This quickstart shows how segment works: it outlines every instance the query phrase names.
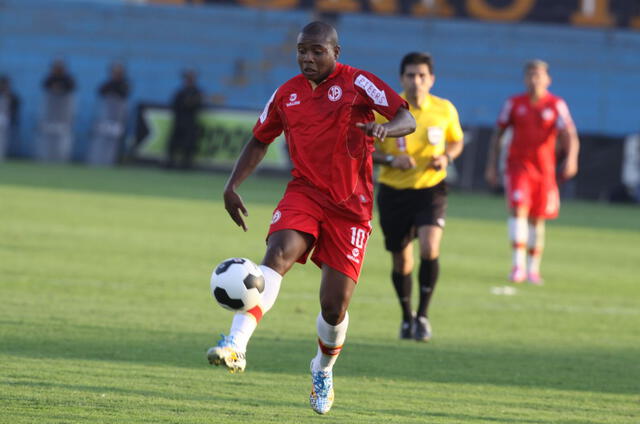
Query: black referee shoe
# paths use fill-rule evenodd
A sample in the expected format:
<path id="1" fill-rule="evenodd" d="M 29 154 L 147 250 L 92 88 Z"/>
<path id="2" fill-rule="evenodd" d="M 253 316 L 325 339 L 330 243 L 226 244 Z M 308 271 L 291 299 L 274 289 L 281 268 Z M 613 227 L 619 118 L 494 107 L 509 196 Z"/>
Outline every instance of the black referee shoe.
<path id="1" fill-rule="evenodd" d="M 413 320 L 409 321 L 402 321 L 399 334 L 400 339 L 409 339 L 409 340 L 414 338 L 414 329 Z"/>
<path id="2" fill-rule="evenodd" d="M 432 333 L 431 326 L 429 320 L 425 317 L 417 317 L 415 320 L 415 330 L 414 337 L 416 341 L 427 342 L 431 339 Z"/>

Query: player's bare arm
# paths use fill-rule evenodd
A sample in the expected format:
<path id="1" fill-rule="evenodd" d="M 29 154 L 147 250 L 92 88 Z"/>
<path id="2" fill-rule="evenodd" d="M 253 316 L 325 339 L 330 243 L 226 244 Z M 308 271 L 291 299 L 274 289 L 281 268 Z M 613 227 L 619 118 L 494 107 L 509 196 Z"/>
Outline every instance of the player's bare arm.
<path id="1" fill-rule="evenodd" d="M 236 190 L 247 177 L 252 174 L 255 169 L 264 157 L 268 149 L 268 145 L 259 141 L 253 136 L 244 147 L 234 166 L 225 186 L 223 194 L 226 209 L 232 220 L 246 232 L 248 228 L 243 218 L 248 216 L 248 212 L 240 196 Z"/>
<path id="2" fill-rule="evenodd" d="M 444 154 L 434 156 L 432 161 L 431 166 L 437 170 L 444 169 L 450 164 L 461 154 L 463 150 L 464 144 L 463 139 L 455 142 L 448 142 L 446 146 Z"/>
<path id="3" fill-rule="evenodd" d="M 492 134 L 485 173 L 485 179 L 491 187 L 496 187 L 498 184 L 498 158 L 500 157 L 501 145 L 500 141 L 506 129 L 505 128 L 497 127 Z"/>
<path id="4" fill-rule="evenodd" d="M 394 155 L 388 154 L 377 149 L 372 155 L 374 163 L 386 165 L 395 168 L 406 170 L 410 169 L 415 168 L 416 164 L 415 159 L 411 156 L 406 154 L 402 154 Z"/>
<path id="5" fill-rule="evenodd" d="M 407 108 L 400 107 L 393 118 L 388 122 L 381 124 L 374 121 L 365 123 L 356 123 L 357 127 L 362 129 L 367 135 L 383 140 L 387 137 L 400 137 L 414 132 L 416 128 L 415 120 Z"/>
<path id="6" fill-rule="evenodd" d="M 563 159 L 560 165 L 560 170 L 559 174 L 560 181 L 566 181 L 572 178 L 577 174 L 578 166 L 579 140 L 575 126 L 569 126 L 559 132 L 558 137 L 561 152 Z"/>

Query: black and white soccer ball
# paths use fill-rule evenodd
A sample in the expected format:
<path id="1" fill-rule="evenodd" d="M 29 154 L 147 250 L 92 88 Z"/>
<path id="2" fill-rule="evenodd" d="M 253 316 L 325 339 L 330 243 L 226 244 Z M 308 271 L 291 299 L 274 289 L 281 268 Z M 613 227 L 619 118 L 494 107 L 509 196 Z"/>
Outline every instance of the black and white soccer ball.
<path id="1" fill-rule="evenodd" d="M 262 272 L 258 266 L 250 260 L 246 258 L 230 258 L 221 262 L 214 270 L 212 274 L 210 283 L 212 295 L 223 308 L 234 311 L 246 311 L 251 309 L 259 304 L 265 284 Z"/>

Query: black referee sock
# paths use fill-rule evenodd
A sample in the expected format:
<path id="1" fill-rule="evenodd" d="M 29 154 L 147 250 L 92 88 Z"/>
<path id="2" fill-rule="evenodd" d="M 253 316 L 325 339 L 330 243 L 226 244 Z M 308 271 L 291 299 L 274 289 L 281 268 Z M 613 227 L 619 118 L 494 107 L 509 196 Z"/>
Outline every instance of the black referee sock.
<path id="1" fill-rule="evenodd" d="M 439 262 L 438 257 L 434 259 L 422 259 L 420 264 L 419 275 L 420 294 L 419 299 L 419 304 L 417 314 L 418 317 L 423 316 L 427 316 L 429 304 L 435 288 L 439 273 Z"/>
<path id="2" fill-rule="evenodd" d="M 392 281 L 395 289 L 402 309 L 403 321 L 411 321 L 413 316 L 412 314 L 411 303 L 412 276 L 411 274 L 405 275 L 394 271 L 392 274 Z"/>

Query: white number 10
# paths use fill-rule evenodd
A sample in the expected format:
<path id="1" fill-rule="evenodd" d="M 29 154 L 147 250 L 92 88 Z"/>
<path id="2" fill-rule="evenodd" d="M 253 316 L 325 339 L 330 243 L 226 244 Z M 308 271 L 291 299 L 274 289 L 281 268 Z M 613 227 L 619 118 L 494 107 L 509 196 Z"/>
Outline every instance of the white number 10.
<path id="1" fill-rule="evenodd" d="M 351 240 L 351 244 L 355 246 L 360 249 L 364 247 L 364 243 L 366 238 L 366 234 L 365 230 L 355 227 L 351 227 L 351 233 L 352 231 Z"/>

